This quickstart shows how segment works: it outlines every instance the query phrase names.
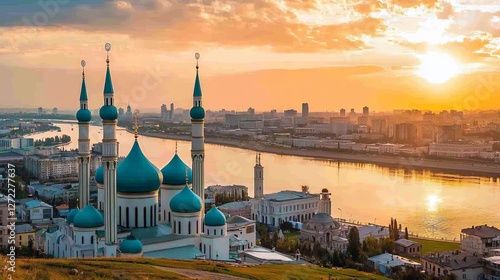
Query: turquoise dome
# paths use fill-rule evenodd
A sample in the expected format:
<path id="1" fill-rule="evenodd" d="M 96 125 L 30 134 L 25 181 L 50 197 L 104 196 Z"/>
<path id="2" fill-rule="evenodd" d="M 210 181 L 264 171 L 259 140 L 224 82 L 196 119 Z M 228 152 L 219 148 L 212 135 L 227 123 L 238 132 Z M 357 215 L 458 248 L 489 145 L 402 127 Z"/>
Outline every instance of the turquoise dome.
<path id="1" fill-rule="evenodd" d="M 202 207 L 202 202 L 199 196 L 198 196 L 186 185 L 180 192 L 171 199 L 170 203 L 170 207 L 172 211 L 182 213 L 190 213 L 199 212 Z"/>
<path id="2" fill-rule="evenodd" d="M 100 115 L 101 119 L 106 120 L 116 120 L 118 117 L 118 112 L 116 107 L 112 105 L 104 105 L 106 106 L 102 106 L 99 113 L 100 113 Z"/>
<path id="3" fill-rule="evenodd" d="M 69 224 L 73 223 L 74 219 L 74 218 L 80 211 L 79 209 L 75 208 L 76 209 L 72 209 L 68 214 L 66 218 L 67 223 Z"/>
<path id="4" fill-rule="evenodd" d="M 104 169 L 102 163 L 96 171 L 95 174 L 95 181 L 99 184 L 104 184 Z"/>
<path id="5" fill-rule="evenodd" d="M 204 223 L 208 226 L 222 226 L 226 224 L 226 217 L 215 205 L 206 213 Z"/>
<path id="6" fill-rule="evenodd" d="M 204 119 L 205 115 L 205 111 L 204 111 L 203 107 L 192 107 L 192 109 L 190 111 L 190 115 L 192 119 L 199 120 Z"/>
<path id="7" fill-rule="evenodd" d="M 174 185 L 182 185 L 186 183 L 186 168 L 188 168 L 188 184 L 192 183 L 192 171 L 182 160 L 176 153 L 171 160 L 165 167 L 161 169 L 163 176 L 163 184 Z"/>
<path id="8" fill-rule="evenodd" d="M 157 167 L 152 164 L 146 157 L 141 150 L 137 140 L 136 140 L 131 150 L 127 156 L 117 167 L 116 175 L 117 179 L 117 192 L 139 193 L 155 191 L 159 189 L 162 181 L 162 174 Z"/>
<path id="9" fill-rule="evenodd" d="M 103 216 L 91 205 L 87 205 L 86 207 L 81 210 L 74 216 L 73 223 L 75 227 L 88 228 L 102 227 L 104 224 Z"/>
<path id="10" fill-rule="evenodd" d="M 76 117 L 79 122 L 88 122 L 92 119 L 90 110 L 86 109 L 81 109 L 77 111 Z"/>
<path id="11" fill-rule="evenodd" d="M 142 252 L 142 243 L 131 234 L 130 233 L 120 244 L 120 251 L 123 253 L 136 254 Z"/>

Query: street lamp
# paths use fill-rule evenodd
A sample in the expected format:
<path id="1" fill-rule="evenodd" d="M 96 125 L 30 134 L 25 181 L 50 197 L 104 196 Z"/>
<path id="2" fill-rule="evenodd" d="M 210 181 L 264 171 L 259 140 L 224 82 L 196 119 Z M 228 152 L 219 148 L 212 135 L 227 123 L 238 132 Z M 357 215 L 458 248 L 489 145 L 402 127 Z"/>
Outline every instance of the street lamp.
<path id="1" fill-rule="evenodd" d="M 340 219 L 341 217 L 342 219 L 342 209 L 340 208 L 337 209 L 340 211 L 341 215 Z"/>

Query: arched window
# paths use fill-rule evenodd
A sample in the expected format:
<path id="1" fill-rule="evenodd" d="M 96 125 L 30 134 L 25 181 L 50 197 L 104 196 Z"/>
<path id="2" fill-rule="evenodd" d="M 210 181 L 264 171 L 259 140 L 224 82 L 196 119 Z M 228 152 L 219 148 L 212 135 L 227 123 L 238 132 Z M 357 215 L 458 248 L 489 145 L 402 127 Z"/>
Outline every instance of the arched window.
<path id="1" fill-rule="evenodd" d="M 191 234 L 191 223 L 192 222 L 188 221 L 188 234 Z"/>
<path id="2" fill-rule="evenodd" d="M 126 207 L 126 227 L 129 228 L 129 207 Z"/>
<path id="3" fill-rule="evenodd" d="M 154 214 L 152 215 L 153 217 L 153 222 L 154 222 L 153 226 L 156 226 L 157 224 L 157 217 L 158 213 L 157 209 L 157 205 L 155 203 L 154 208 Z"/>
<path id="4" fill-rule="evenodd" d="M 174 227 L 174 234 L 177 233 L 176 230 L 176 225 L 177 225 L 175 221 L 176 220 L 173 221 Z"/>
<path id="5" fill-rule="evenodd" d="M 119 206 L 119 223 L 121 226 L 122 215 L 121 210 L 121 206 Z"/>
<path id="6" fill-rule="evenodd" d="M 199 232 L 199 223 L 200 222 L 196 221 L 196 234 L 200 233 Z"/>
<path id="7" fill-rule="evenodd" d="M 203 247 L 203 253 L 206 253 L 206 244 L 204 244 Z"/>
<path id="8" fill-rule="evenodd" d="M 209 234 L 209 230 L 207 228 L 206 233 L 208 236 Z"/>
<path id="9" fill-rule="evenodd" d="M 153 221 L 153 220 L 155 213 L 153 211 L 153 207 L 151 204 L 150 209 L 150 214 L 151 212 L 150 217 L 150 226 L 154 226 Z"/>
<path id="10" fill-rule="evenodd" d="M 82 246 L 84 243 L 84 236 L 82 236 L 81 241 Z"/>
<path id="11" fill-rule="evenodd" d="M 213 230 L 214 234 L 215 236 L 216 234 L 216 229 Z"/>
<path id="12" fill-rule="evenodd" d="M 171 222 L 171 212 L 168 212 L 168 222 Z"/>
<path id="13" fill-rule="evenodd" d="M 143 218 L 143 227 L 147 227 L 147 209 L 148 208 L 144 207 Z"/>
<path id="14" fill-rule="evenodd" d="M 221 229 L 221 237 L 223 234 L 223 229 Z"/>
<path id="15" fill-rule="evenodd" d="M 91 236 L 91 240 L 90 238 L 91 241 L 91 244 L 94 244 L 94 236 Z"/>

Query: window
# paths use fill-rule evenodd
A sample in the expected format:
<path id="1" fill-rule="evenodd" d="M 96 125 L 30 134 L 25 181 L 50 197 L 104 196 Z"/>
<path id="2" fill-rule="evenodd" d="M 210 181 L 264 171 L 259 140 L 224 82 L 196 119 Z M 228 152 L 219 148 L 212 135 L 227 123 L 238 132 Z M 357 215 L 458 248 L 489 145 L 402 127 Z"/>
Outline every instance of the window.
<path id="1" fill-rule="evenodd" d="M 462 277 L 462 279 L 467 279 L 467 274 L 463 274 Z"/>
<path id="2" fill-rule="evenodd" d="M 191 234 L 191 223 L 189 220 L 188 225 L 188 234 Z"/>
<path id="3" fill-rule="evenodd" d="M 91 244 L 94 244 L 94 236 L 91 236 Z"/>
<path id="4" fill-rule="evenodd" d="M 177 225 L 175 221 L 173 221 L 174 227 L 174 233 L 178 233 L 176 231 L 176 225 Z"/>
<path id="5" fill-rule="evenodd" d="M 147 209 L 148 208 L 144 207 L 143 218 L 143 227 L 147 227 Z"/>
<path id="6" fill-rule="evenodd" d="M 84 243 L 84 236 L 82 236 L 81 241 L 82 246 Z"/>
<path id="7" fill-rule="evenodd" d="M 134 226 L 137 227 L 138 227 L 138 209 L 139 208 L 135 207 L 135 222 Z"/>
<path id="8" fill-rule="evenodd" d="M 154 226 L 153 222 L 153 218 L 155 214 L 154 214 L 153 210 L 153 206 L 151 204 L 150 209 L 150 226 Z"/>
<path id="9" fill-rule="evenodd" d="M 178 230 L 180 235 L 182 233 L 181 228 L 181 223 L 182 222 L 178 221 Z"/>
<path id="10" fill-rule="evenodd" d="M 253 233 L 254 231 L 254 227 L 252 224 L 251 226 L 247 226 L 246 229 L 246 233 L 248 234 L 249 233 Z"/>
<path id="11" fill-rule="evenodd" d="M 126 207 L 126 227 L 129 228 L 129 207 Z"/>
<path id="12" fill-rule="evenodd" d="M 214 228 L 213 233 L 214 231 L 214 235 L 216 235 L 216 230 Z"/>
<path id="13" fill-rule="evenodd" d="M 121 206 L 119 206 L 119 223 L 121 226 L 122 215 L 121 210 Z"/>
<path id="14" fill-rule="evenodd" d="M 221 237 L 223 234 L 223 229 L 221 229 Z"/>
<path id="15" fill-rule="evenodd" d="M 199 224 L 197 220 L 196 225 L 196 234 L 200 233 L 199 232 Z M 200 246 L 200 251 L 201 249 L 201 244 Z"/>

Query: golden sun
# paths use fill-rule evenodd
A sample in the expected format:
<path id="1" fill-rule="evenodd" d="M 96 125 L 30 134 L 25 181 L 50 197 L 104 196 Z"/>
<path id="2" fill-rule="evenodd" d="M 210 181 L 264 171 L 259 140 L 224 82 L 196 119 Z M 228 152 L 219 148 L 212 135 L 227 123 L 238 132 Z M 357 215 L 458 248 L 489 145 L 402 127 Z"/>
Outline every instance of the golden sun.
<path id="1" fill-rule="evenodd" d="M 437 84 L 445 83 L 450 79 L 461 73 L 461 67 L 459 63 L 451 56 L 445 53 L 434 52 L 430 52 L 423 55 L 417 55 L 421 62 L 419 68 L 416 72 L 417 75 L 425 79 L 430 83 Z"/>

